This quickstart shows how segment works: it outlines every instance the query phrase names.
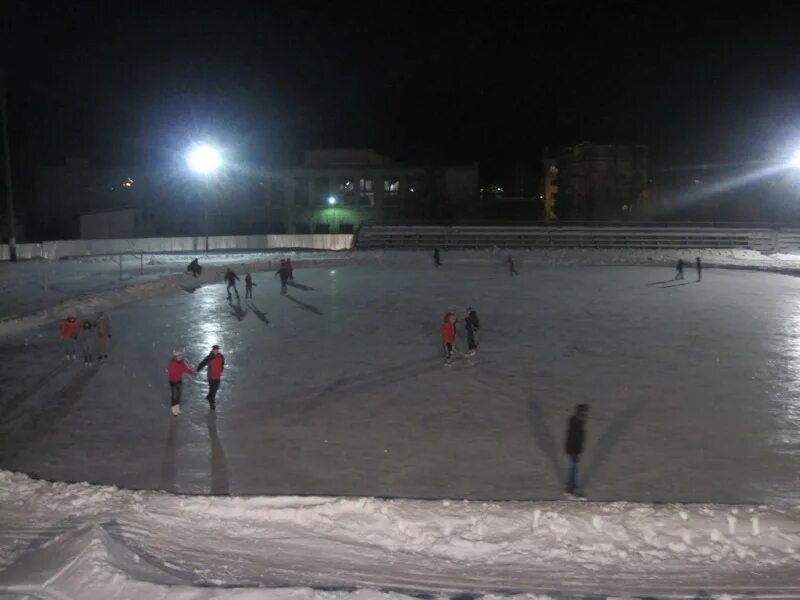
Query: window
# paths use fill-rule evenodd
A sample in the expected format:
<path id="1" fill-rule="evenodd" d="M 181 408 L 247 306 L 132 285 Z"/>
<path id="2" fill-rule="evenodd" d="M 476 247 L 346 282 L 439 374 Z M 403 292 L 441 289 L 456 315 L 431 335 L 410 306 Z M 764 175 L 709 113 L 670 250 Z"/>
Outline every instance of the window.
<path id="1" fill-rule="evenodd" d="M 338 190 L 340 199 L 343 206 L 351 206 L 355 205 L 355 186 L 354 179 L 350 177 L 344 177 L 339 180 Z"/>
<path id="2" fill-rule="evenodd" d="M 314 180 L 314 193 L 316 200 L 320 204 L 328 205 L 328 197 L 330 193 L 329 186 L 329 179 L 326 177 L 316 177 Z"/>
<path id="3" fill-rule="evenodd" d="M 352 234 L 354 231 L 354 225 L 351 223 L 340 223 L 339 228 L 339 233 L 346 234 Z"/>
<path id="4" fill-rule="evenodd" d="M 384 180 L 384 206 L 398 206 L 400 202 L 400 182 L 399 178 L 392 176 L 387 176 Z"/>
<path id="5" fill-rule="evenodd" d="M 303 207 L 307 207 L 309 203 L 309 182 L 307 177 L 295 177 L 294 182 L 294 202 L 295 206 Z"/>
<path id="6" fill-rule="evenodd" d="M 295 224 L 295 233 L 298 234 L 309 234 L 311 230 L 309 224 L 303 223 L 301 224 Z"/>
<path id="7" fill-rule="evenodd" d="M 330 233 L 330 224 L 326 223 L 317 223 L 314 228 L 314 233 L 317 234 L 326 234 Z"/>
<path id="8" fill-rule="evenodd" d="M 364 207 L 375 207 L 374 183 L 374 179 L 359 179 L 359 193 L 360 197 L 359 202 L 359 206 Z"/>

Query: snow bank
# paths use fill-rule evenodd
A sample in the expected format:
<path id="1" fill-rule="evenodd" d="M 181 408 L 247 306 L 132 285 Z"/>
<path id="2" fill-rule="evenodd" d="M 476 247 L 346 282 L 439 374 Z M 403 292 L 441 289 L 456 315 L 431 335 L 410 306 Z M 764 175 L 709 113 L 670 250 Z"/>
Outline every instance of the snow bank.
<path id="1" fill-rule="evenodd" d="M 750 506 L 603 504 L 574 502 L 506 503 L 388 500 L 366 498 L 224 497 L 182 497 L 153 492 L 131 492 L 85 484 L 54 484 L 0 471 L 0 591 L 61 598 L 368 598 L 426 594 L 444 596 L 460 593 L 506 595 L 525 593 L 544 595 L 531 597 L 618 596 L 693 597 L 701 590 L 717 596 L 756 591 L 758 597 L 797 597 L 800 593 L 800 510 Z"/>

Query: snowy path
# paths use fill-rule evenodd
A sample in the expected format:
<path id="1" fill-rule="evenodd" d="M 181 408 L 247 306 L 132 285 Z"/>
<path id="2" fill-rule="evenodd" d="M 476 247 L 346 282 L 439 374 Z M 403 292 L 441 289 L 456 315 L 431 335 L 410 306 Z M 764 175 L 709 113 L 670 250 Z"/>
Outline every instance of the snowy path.
<path id="1" fill-rule="evenodd" d="M 152 492 L 134 493 L 83 485 L 50 484 L 0 472 L 0 592 L 27 592 L 38 598 L 224 598 L 384 597 L 387 591 L 445 597 L 458 593 L 507 595 L 528 592 L 559 598 L 592 597 L 706 598 L 749 593 L 750 598 L 796 598 L 800 593 L 800 514 L 795 510 L 726 506 L 649 506 L 628 504 L 554 503 L 481 503 L 320 498 L 183 498 Z M 342 590 L 338 592 L 310 591 L 307 587 Z"/>
<path id="2" fill-rule="evenodd" d="M 494 266 L 463 264 L 438 270 L 398 265 L 301 269 L 297 281 L 311 289 L 291 288 L 289 297 L 280 297 L 272 273 L 256 274 L 256 303 L 226 304 L 222 285 L 211 285 L 123 306 L 113 312 L 112 361 L 95 369 L 63 364 L 55 342 L 55 326 L 8 338 L 0 347 L 3 422 L 0 426 L 0 466 L 57 480 L 86 481 L 188 493 L 346 495 L 427 498 L 560 499 L 565 466 L 562 448 L 565 420 L 575 403 L 591 403 L 582 482 L 592 500 L 792 504 L 800 500 L 800 408 L 797 402 L 800 365 L 800 280 L 794 277 L 709 269 L 703 283 L 674 284 L 671 270 L 655 268 L 529 268 L 516 280 Z M 184 415 L 176 419 L 168 415 L 164 369 L 173 348 L 184 349 L 194 365 L 213 343 L 221 343 L 228 360 L 216 416 L 208 416 L 203 380 L 191 380 L 184 388 Z M 485 325 L 479 357 L 443 368 L 438 339 L 440 318 L 448 307 L 475 304 Z"/>

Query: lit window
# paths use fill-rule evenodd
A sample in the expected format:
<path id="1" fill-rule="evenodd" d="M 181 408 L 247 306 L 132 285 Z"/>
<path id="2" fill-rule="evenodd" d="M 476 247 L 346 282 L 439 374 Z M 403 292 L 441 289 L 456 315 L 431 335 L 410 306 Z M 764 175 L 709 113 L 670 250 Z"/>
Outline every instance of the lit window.
<path id="1" fill-rule="evenodd" d="M 355 186 L 354 179 L 349 177 L 344 177 L 339 180 L 338 190 L 339 188 L 339 196 L 341 197 L 342 205 L 347 206 L 353 206 L 355 203 Z"/>
<path id="2" fill-rule="evenodd" d="M 400 179 L 392 176 L 387 176 L 384 180 L 384 205 L 389 207 L 394 206 L 398 206 L 400 202 Z"/>
<path id="3" fill-rule="evenodd" d="M 374 182 L 372 179 L 360 179 L 359 182 L 360 198 L 359 205 L 363 207 L 375 207 Z"/>

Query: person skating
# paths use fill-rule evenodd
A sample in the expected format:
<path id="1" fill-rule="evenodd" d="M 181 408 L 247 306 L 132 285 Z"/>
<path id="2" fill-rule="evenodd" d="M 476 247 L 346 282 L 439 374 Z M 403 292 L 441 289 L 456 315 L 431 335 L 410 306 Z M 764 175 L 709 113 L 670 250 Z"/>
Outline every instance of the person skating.
<path id="1" fill-rule="evenodd" d="M 456 315 L 452 312 L 447 312 L 444 317 L 441 332 L 442 341 L 446 357 L 445 365 L 450 365 L 456 338 Z"/>
<path id="2" fill-rule="evenodd" d="M 255 285 L 252 280 L 251 274 L 248 272 L 245 277 L 246 297 L 252 299 L 253 296 L 252 289 Z"/>
<path id="3" fill-rule="evenodd" d="M 224 356 L 220 351 L 219 345 L 213 345 L 210 353 L 201 362 L 197 368 L 198 373 L 207 367 L 207 375 L 209 386 L 209 392 L 206 398 L 208 400 L 210 410 L 215 410 L 216 406 L 216 395 L 221 383 L 221 377 L 224 370 L 225 360 Z"/>
<path id="4" fill-rule="evenodd" d="M 288 278 L 290 281 L 294 281 L 293 274 L 293 266 L 290 258 L 287 258 L 285 264 L 288 271 Z"/>
<path id="5" fill-rule="evenodd" d="M 110 322 L 107 315 L 102 310 L 98 314 L 94 324 L 96 329 L 99 343 L 99 347 L 98 362 L 108 359 L 108 341 L 111 337 L 111 329 Z"/>
<path id="6" fill-rule="evenodd" d="M 224 276 L 224 280 L 227 285 L 226 289 L 227 293 L 227 297 L 229 301 L 232 299 L 231 292 L 232 288 L 236 296 L 237 300 L 241 298 L 240 297 L 236 285 L 236 281 L 240 281 L 239 280 L 238 276 L 228 267 Z"/>
<path id="7" fill-rule="evenodd" d="M 567 431 L 565 449 L 570 461 L 566 486 L 566 494 L 583 496 L 578 486 L 578 464 L 584 447 L 585 433 L 585 423 L 588 411 L 588 405 L 584 404 L 580 404 L 575 407 L 574 414 L 569 417 Z"/>
<path id="8" fill-rule="evenodd" d="M 699 256 L 695 258 L 697 259 L 696 260 L 697 282 L 700 282 L 702 279 L 702 266 L 701 259 Z"/>
<path id="9" fill-rule="evenodd" d="M 74 316 L 68 316 L 62 323 L 60 327 L 60 333 L 64 350 L 67 360 L 75 360 L 77 356 L 78 324 Z"/>
<path id="10" fill-rule="evenodd" d="M 679 259 L 679 260 L 676 266 L 676 273 L 675 280 L 683 280 L 684 278 L 684 263 L 683 259 Z"/>
<path id="11" fill-rule="evenodd" d="M 84 320 L 81 328 L 78 333 L 78 341 L 83 357 L 85 366 L 92 366 L 95 350 L 95 341 L 97 336 L 93 329 L 92 321 Z"/>
<path id="12" fill-rule="evenodd" d="M 278 270 L 274 275 L 280 277 L 281 285 L 281 294 L 283 295 L 287 294 L 287 282 L 289 278 L 290 274 L 289 268 L 287 267 L 286 260 L 281 260 L 280 266 Z"/>
<path id="13" fill-rule="evenodd" d="M 196 278 L 200 275 L 202 271 L 202 267 L 200 266 L 197 258 L 194 258 L 187 267 L 187 271 L 191 272 L 194 278 Z"/>
<path id="14" fill-rule="evenodd" d="M 183 375 L 186 374 L 196 376 L 198 373 L 185 364 L 183 354 L 177 351 L 173 353 L 172 358 L 168 366 L 168 380 L 170 388 L 171 404 L 171 413 L 176 416 L 181 414 L 180 404 L 182 391 Z"/>
<path id="15" fill-rule="evenodd" d="M 474 308 L 470 307 L 467 310 L 467 315 L 465 319 L 465 324 L 467 333 L 468 349 L 466 355 L 470 356 L 475 354 L 477 349 L 477 343 L 475 337 L 478 332 L 480 324 L 479 323 L 479 319 L 477 313 Z"/>
<path id="16" fill-rule="evenodd" d="M 512 276 L 517 275 L 519 274 L 515 266 L 515 264 L 512 256 L 508 255 L 506 262 L 508 264 L 509 268 L 509 275 Z"/>
<path id="17" fill-rule="evenodd" d="M 435 267 L 439 267 L 442 266 L 441 260 L 440 257 L 440 252 L 437 246 L 433 251 L 433 258 Z"/>

